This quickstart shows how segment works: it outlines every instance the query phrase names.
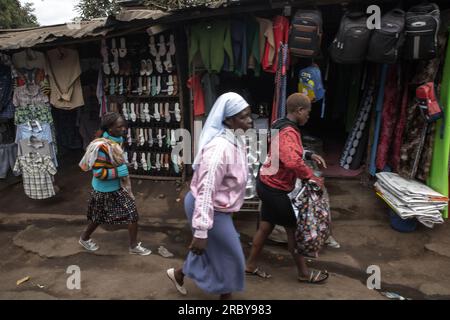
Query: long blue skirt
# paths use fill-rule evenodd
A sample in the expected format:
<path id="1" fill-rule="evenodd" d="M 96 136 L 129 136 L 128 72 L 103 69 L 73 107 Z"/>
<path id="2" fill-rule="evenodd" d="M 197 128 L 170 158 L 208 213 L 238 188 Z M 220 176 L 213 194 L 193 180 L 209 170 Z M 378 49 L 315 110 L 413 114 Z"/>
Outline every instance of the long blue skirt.
<path id="1" fill-rule="evenodd" d="M 208 231 L 208 236 L 207 247 L 204 253 L 199 256 L 189 252 L 183 267 L 183 273 L 188 277 L 194 280 L 197 286 L 206 292 L 216 294 L 222 294 L 236 292 L 244 290 L 245 273 L 245 258 L 238 234 L 235 228 L 230 214 L 223 213 L 215 211 L 213 228 Z M 190 191 L 185 198 L 185 209 L 188 220 L 192 227 L 192 218 L 195 204 L 195 200 Z"/>

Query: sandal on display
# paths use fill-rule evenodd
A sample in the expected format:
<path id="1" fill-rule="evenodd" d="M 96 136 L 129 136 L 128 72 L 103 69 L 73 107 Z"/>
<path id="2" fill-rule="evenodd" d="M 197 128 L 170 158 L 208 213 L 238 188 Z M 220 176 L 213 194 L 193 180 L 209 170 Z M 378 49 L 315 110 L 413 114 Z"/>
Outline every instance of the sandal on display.
<path id="1" fill-rule="evenodd" d="M 298 281 L 300 282 L 316 284 L 320 284 L 325 282 L 328 279 L 329 275 L 327 271 L 315 270 L 311 270 L 310 273 L 310 275 L 306 277 L 298 277 Z"/>

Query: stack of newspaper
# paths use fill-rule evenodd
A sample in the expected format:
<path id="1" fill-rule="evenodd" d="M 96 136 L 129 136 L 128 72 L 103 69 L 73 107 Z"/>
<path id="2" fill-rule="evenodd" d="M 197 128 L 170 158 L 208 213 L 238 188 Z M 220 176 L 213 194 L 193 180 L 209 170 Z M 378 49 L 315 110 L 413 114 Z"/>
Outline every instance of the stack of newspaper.
<path id="1" fill-rule="evenodd" d="M 441 194 L 433 190 L 427 186 L 417 181 L 405 179 L 394 173 L 386 172 L 376 173 L 377 181 L 374 185 L 377 193 L 402 219 L 415 218 L 420 222 L 426 226 L 432 228 L 434 224 L 439 224 L 444 222 L 440 211 L 447 207 L 449 199 Z"/>

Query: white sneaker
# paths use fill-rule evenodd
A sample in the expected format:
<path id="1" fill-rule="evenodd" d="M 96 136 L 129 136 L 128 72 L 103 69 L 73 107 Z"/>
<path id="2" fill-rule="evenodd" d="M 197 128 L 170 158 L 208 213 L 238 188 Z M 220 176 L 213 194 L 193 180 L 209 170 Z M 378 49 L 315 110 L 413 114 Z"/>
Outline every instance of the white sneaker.
<path id="1" fill-rule="evenodd" d="M 330 235 L 326 241 L 325 240 L 325 244 L 329 247 L 334 248 L 340 248 L 340 244 Z"/>
<path id="2" fill-rule="evenodd" d="M 180 286 L 176 280 L 174 272 L 175 271 L 174 268 L 171 268 L 167 270 L 166 273 L 168 277 L 172 282 L 175 286 L 177 290 L 180 294 L 185 295 L 187 294 L 187 290 L 181 285 Z"/>
<path id="3" fill-rule="evenodd" d="M 90 239 L 86 241 L 85 241 L 80 238 L 79 240 L 79 244 L 85 248 L 86 250 L 91 251 L 95 251 L 99 249 L 99 246 L 94 242 Z"/>
<path id="4" fill-rule="evenodd" d="M 146 248 L 141 246 L 141 242 L 139 242 L 135 248 L 130 248 L 129 251 L 130 254 L 135 254 L 145 256 L 150 255 L 152 253 L 151 250 L 150 250 Z"/>

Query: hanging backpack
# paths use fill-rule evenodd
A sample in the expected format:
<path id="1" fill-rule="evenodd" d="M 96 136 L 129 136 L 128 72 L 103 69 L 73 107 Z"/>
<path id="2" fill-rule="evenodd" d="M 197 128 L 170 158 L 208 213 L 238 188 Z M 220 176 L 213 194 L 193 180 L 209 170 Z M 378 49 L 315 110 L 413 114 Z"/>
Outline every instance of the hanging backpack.
<path id="1" fill-rule="evenodd" d="M 371 31 L 367 27 L 367 17 L 365 13 L 361 12 L 350 12 L 345 14 L 342 18 L 340 26 L 335 38 L 331 44 L 330 51 L 331 59 L 337 63 L 360 63 L 365 59 L 367 50 L 369 43 Z"/>
<path id="2" fill-rule="evenodd" d="M 439 7 L 433 3 L 414 6 L 406 13 L 405 40 L 404 53 L 405 59 L 410 60 L 433 59 L 437 54 L 438 41 L 437 38 L 440 22 L 440 14 Z"/>
<path id="3" fill-rule="evenodd" d="M 290 51 L 293 56 L 304 57 L 308 58 L 318 56 L 320 52 L 321 43 L 323 31 L 322 26 L 322 15 L 320 10 L 298 10 L 292 19 L 289 38 L 289 44 Z"/>
<path id="4" fill-rule="evenodd" d="M 311 101 L 318 101 L 323 99 L 325 95 L 325 91 L 322 80 L 320 68 L 315 65 L 313 65 L 306 68 L 300 70 L 299 75 L 299 82 L 298 91 L 309 97 Z"/>
<path id="5" fill-rule="evenodd" d="M 405 13 L 402 9 L 395 9 L 382 16 L 381 21 L 381 29 L 375 29 L 372 34 L 370 39 L 367 60 L 379 63 L 387 63 L 391 64 L 396 62 L 399 54 L 399 49 L 403 43 L 404 39 Z"/>
<path id="6" fill-rule="evenodd" d="M 337 63 L 350 64 L 354 64 L 362 62 L 365 58 L 370 38 L 371 32 L 367 27 L 367 17 L 365 13 L 361 12 L 348 12 L 342 18 L 338 32 L 330 47 L 330 54 L 333 61 Z"/>

